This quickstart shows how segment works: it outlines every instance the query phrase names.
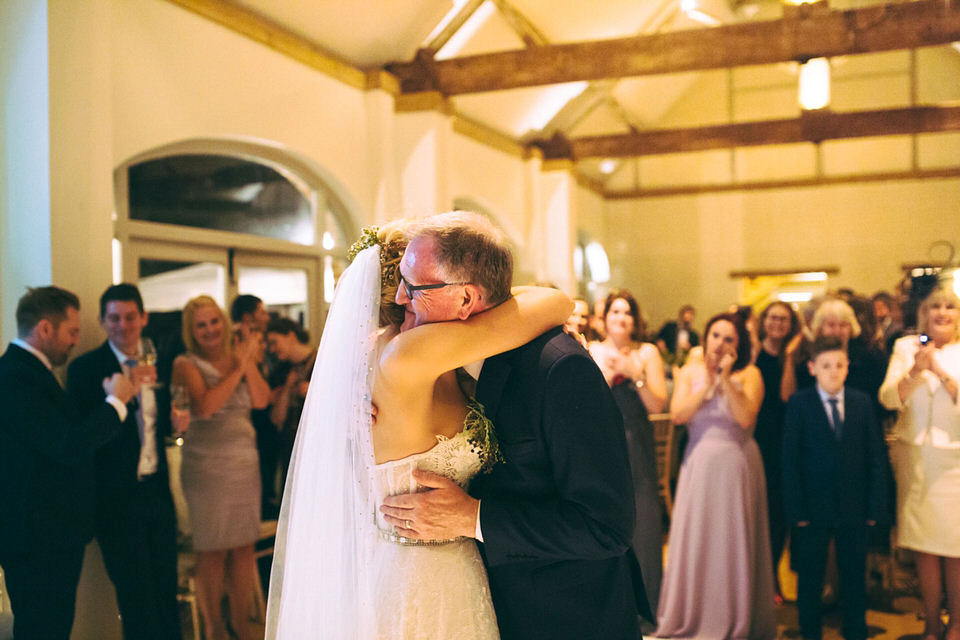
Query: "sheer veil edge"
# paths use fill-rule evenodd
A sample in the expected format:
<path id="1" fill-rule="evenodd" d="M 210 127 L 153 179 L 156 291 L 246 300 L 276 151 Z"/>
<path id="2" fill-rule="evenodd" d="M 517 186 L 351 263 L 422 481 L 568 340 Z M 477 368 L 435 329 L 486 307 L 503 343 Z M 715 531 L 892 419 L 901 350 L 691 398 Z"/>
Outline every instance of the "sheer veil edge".
<path id="1" fill-rule="evenodd" d="M 375 574 L 373 558 L 377 537 L 374 519 L 373 455 L 370 407 L 380 299 L 380 246 L 373 246 L 362 251 L 342 274 L 324 328 L 291 459 L 279 517 L 266 618 L 266 640 L 296 640 L 304 638 L 366 639 L 375 636 L 373 601 Z"/>

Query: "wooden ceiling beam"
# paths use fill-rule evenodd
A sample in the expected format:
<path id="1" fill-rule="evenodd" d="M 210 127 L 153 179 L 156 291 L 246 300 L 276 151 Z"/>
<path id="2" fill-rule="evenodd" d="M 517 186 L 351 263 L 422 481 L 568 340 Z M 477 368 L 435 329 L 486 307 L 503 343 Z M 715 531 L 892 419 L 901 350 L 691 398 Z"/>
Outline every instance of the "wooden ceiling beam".
<path id="1" fill-rule="evenodd" d="M 840 175 L 778 180 L 774 180 L 664 187 L 652 187 L 621 191 L 602 191 L 603 198 L 610 200 L 624 200 L 648 198 L 655 198 L 741 191 L 749 191 L 817 187 L 845 184 L 957 178 L 960 177 L 960 167 L 949 167 L 938 169 L 922 169 L 906 171 Z"/>
<path id="2" fill-rule="evenodd" d="M 440 32 L 424 49 L 428 58 L 433 58 L 438 51 L 445 45 L 476 11 L 485 0 L 469 0 Z"/>
<path id="3" fill-rule="evenodd" d="M 827 111 L 804 112 L 800 118 L 738 123 L 679 129 L 669 129 L 603 136 L 579 137 L 567 140 L 553 139 L 532 143 L 543 150 L 545 158 L 568 157 L 572 159 L 629 157 L 764 145 L 785 144 L 862 137 L 960 131 L 960 106 L 924 106 L 857 112 L 838 113 Z"/>
<path id="4" fill-rule="evenodd" d="M 399 77 L 403 92 L 435 90 L 447 95 L 454 95 L 560 83 L 725 68 L 903 49 L 945 44 L 960 40 L 960 0 L 917 0 L 842 11 L 830 11 L 823 2 L 784 8 L 784 17 L 778 20 L 745 23 L 600 41 L 561 44 L 436 61 L 428 66 L 419 61 L 389 64 L 386 68 Z"/>

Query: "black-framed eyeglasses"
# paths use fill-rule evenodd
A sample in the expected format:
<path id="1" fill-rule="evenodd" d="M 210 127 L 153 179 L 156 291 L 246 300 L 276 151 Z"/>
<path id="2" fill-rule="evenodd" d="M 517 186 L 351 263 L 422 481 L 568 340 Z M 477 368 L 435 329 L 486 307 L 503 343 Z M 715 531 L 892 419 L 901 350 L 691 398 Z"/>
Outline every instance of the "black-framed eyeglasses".
<path id="1" fill-rule="evenodd" d="M 402 274 L 399 274 L 399 280 L 405 291 L 408 298 L 412 299 L 415 292 L 419 291 L 440 289 L 449 286 L 470 284 L 466 282 L 444 283 L 445 282 L 431 284 L 417 285 L 412 285 L 406 280 Z"/>

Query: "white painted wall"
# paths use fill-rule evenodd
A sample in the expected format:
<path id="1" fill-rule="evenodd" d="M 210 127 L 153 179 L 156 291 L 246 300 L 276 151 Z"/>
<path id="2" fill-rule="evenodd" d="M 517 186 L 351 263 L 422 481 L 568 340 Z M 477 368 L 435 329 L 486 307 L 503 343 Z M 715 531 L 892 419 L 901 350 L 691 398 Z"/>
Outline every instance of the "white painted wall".
<path id="1" fill-rule="evenodd" d="M 881 289 L 892 289 L 902 277 L 901 264 L 926 261 L 944 254 L 930 255 L 928 249 L 936 240 L 947 240 L 960 248 L 960 218 L 956 204 L 960 199 L 960 179 L 952 178 L 709 194 L 606 202 L 606 213 L 610 229 L 631 230 L 617 236 L 608 246 L 612 262 L 622 267 L 622 285 L 632 290 L 650 317 L 653 329 L 674 316 L 681 303 L 697 305 L 699 322 L 737 301 L 738 283 L 729 277 L 730 270 L 757 269 L 782 269 L 836 265 L 841 272 L 829 281 L 829 287 L 848 286 L 867 295 Z"/>
<path id="2" fill-rule="evenodd" d="M 17 302 L 28 286 L 44 285 L 51 283 L 50 206 L 50 157 L 47 28 L 47 13 L 45 3 L 28 0 L 8 0 L 0 4 L 0 152 L 0 337 L 4 346 L 16 336 L 15 311 Z"/>

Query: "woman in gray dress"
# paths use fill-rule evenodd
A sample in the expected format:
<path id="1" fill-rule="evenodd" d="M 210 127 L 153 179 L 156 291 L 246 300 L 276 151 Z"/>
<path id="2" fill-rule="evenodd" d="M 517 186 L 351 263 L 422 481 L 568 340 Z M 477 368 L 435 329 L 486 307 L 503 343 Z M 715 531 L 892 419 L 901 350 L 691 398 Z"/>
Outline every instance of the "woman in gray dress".
<path id="1" fill-rule="evenodd" d="M 250 419 L 250 408 L 265 408 L 269 398 L 269 388 L 256 366 L 260 337 L 256 334 L 245 335 L 234 344 L 229 320 L 210 296 L 199 296 L 189 301 L 183 311 L 183 339 L 188 351 L 174 361 L 173 381 L 187 387 L 191 400 L 191 421 L 182 450 L 181 480 L 190 515 L 196 563 L 197 594 L 207 640 L 222 640 L 228 637 L 220 606 L 226 576 L 232 627 L 241 640 L 251 637 L 248 623 L 256 573 L 254 544 L 259 534 L 261 485 L 255 432 Z"/>

